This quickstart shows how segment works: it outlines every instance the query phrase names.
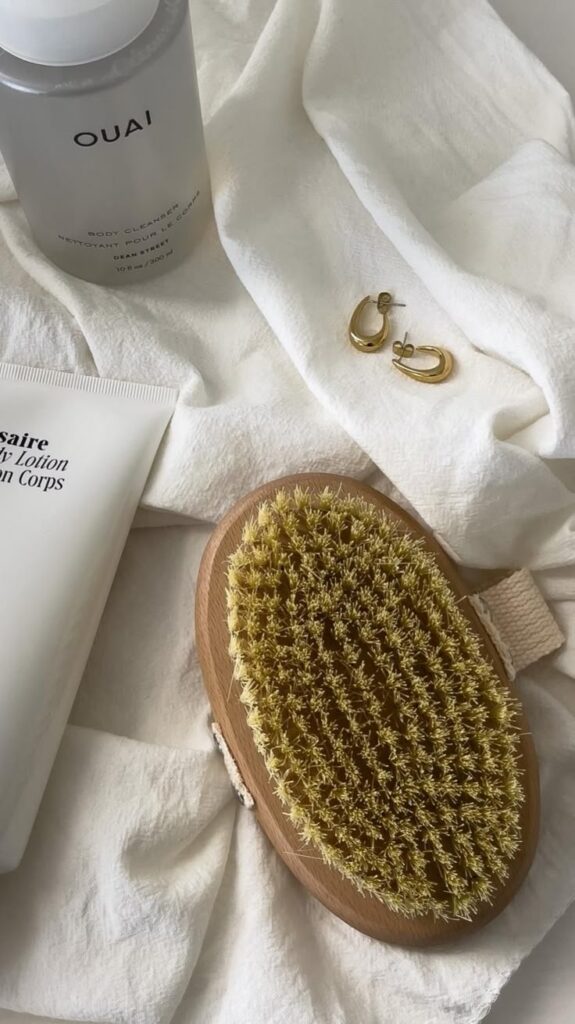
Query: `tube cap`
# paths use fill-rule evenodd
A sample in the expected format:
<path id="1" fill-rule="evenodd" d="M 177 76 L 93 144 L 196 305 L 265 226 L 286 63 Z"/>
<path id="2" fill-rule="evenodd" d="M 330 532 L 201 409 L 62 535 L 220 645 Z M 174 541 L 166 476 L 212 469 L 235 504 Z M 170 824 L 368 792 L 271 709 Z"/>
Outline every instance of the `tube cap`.
<path id="1" fill-rule="evenodd" d="M 67 66 L 81 64 L 104 58 L 122 49 L 138 37 L 149 25 L 159 6 L 160 0 L 0 0 L 0 48 L 26 61 L 44 65 Z"/>

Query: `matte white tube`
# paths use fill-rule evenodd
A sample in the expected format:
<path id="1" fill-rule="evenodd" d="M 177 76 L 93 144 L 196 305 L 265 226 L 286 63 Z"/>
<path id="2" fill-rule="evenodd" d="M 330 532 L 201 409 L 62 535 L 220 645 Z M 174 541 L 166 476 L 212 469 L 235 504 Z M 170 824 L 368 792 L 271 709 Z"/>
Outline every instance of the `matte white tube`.
<path id="1" fill-rule="evenodd" d="M 0 871 L 13 870 L 21 860 L 145 482 L 176 402 L 175 390 L 0 364 Z"/>

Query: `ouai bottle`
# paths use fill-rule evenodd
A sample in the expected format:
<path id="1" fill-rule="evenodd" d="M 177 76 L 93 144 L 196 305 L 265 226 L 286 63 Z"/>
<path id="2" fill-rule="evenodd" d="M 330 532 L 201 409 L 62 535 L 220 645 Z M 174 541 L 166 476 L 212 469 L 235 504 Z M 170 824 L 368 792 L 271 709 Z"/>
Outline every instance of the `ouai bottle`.
<path id="1" fill-rule="evenodd" d="M 187 254 L 210 216 L 211 202 L 193 51 L 188 0 L 0 0 L 0 147 L 38 245 L 51 260 L 67 272 L 93 282 L 110 285 L 136 282 L 166 270 Z"/>

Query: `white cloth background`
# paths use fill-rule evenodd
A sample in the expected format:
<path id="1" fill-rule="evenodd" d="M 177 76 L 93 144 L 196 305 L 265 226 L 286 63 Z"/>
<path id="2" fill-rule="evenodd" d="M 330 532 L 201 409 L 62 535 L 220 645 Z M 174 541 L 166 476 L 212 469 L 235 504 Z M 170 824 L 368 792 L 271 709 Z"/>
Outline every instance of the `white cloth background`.
<path id="1" fill-rule="evenodd" d="M 62 275 L 37 252 L 7 178 L 2 179 L 0 215 L 0 357 L 6 360 L 182 387 L 180 404 L 144 497 L 148 512 L 130 538 L 24 862 L 18 872 L 0 879 L 0 1007 L 71 1020 L 131 1024 L 467 1024 L 480 1020 L 505 981 L 575 897 L 575 577 L 575 291 L 575 172 L 572 161 L 573 116 L 566 93 L 480 0 L 196 0 L 192 4 L 217 223 L 184 266 L 150 285 L 106 292 Z M 194 580 L 210 526 L 242 492 L 276 475 L 304 470 L 330 470 L 373 479 L 384 489 L 396 488 L 467 565 L 532 567 L 569 637 L 564 651 L 520 680 L 541 761 L 544 821 L 536 862 L 521 892 L 501 917 L 481 933 L 446 951 L 416 954 L 380 944 L 349 929 L 306 895 L 274 855 L 249 813 L 238 808 L 207 728 L 208 714 L 193 642 Z M 347 343 L 347 322 L 357 300 L 384 287 L 409 304 L 393 321 L 397 337 L 409 326 L 414 342 L 447 345 L 457 357 L 457 374 L 439 388 L 424 388 L 393 371 L 389 350 L 367 358 Z"/>

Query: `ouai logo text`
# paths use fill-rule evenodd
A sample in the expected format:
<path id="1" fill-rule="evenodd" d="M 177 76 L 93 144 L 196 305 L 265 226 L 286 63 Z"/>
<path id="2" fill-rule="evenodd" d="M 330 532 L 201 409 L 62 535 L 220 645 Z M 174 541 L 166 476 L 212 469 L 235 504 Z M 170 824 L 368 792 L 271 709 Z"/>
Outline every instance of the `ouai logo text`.
<path id="1" fill-rule="evenodd" d="M 84 147 L 91 147 L 102 141 L 106 143 L 112 143 L 128 137 L 136 132 L 144 130 L 146 126 L 150 126 L 152 122 L 150 110 L 148 108 L 144 114 L 143 122 L 134 117 L 130 118 L 126 125 L 121 126 L 117 123 L 111 129 L 103 128 L 97 132 L 89 131 L 80 132 L 75 135 L 74 140 L 77 145 Z"/>

